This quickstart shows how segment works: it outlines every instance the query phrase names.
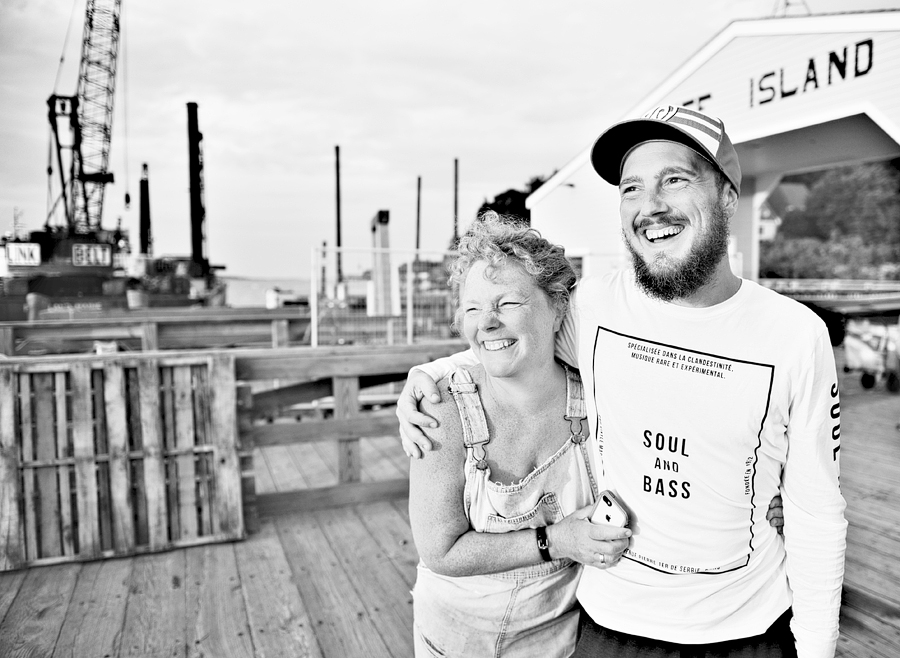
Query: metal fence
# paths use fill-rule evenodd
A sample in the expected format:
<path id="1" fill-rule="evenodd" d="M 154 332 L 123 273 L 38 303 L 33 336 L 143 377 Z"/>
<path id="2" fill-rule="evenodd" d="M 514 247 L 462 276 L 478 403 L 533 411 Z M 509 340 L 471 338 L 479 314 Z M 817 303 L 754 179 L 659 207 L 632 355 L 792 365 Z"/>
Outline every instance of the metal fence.
<path id="1" fill-rule="evenodd" d="M 458 334 L 450 327 L 457 307 L 448 283 L 448 265 L 457 256 L 455 251 L 402 250 L 372 247 L 365 249 L 332 248 L 323 245 L 312 249 L 309 303 L 311 346 L 362 344 L 381 345 L 408 344 L 456 338 Z M 598 274 L 622 267 L 626 261 L 623 250 L 604 252 L 573 250 L 568 257 L 579 277 Z"/>
<path id="2" fill-rule="evenodd" d="M 313 248 L 310 294 L 311 346 L 358 344 L 382 345 L 405 344 L 448 339 L 456 336 L 451 327 L 455 307 L 448 281 L 447 265 L 456 254 L 450 251 L 422 251 L 375 248 L 361 249 L 323 247 Z"/>

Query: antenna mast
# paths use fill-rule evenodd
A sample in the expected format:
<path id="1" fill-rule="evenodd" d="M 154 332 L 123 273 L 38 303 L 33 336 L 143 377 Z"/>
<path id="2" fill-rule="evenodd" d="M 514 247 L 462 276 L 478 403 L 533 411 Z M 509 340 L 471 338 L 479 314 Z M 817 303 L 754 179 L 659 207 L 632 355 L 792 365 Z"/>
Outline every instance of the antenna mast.
<path id="1" fill-rule="evenodd" d="M 805 0 L 777 0 L 772 15 L 775 17 L 784 17 L 790 15 L 803 15 L 810 16 L 811 12 Z M 791 13 L 791 7 L 796 7 L 797 11 Z M 802 14 L 797 12 L 801 11 L 806 12 Z"/>

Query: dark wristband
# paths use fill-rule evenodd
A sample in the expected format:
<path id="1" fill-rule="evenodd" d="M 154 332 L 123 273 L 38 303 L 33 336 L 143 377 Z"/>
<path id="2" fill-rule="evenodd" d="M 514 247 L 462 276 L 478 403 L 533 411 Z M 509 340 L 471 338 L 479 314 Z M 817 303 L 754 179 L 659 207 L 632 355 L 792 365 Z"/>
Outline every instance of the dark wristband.
<path id="1" fill-rule="evenodd" d="M 549 550 L 549 542 L 546 531 L 546 527 L 537 527 L 535 530 L 538 549 L 543 560 L 548 562 L 552 560 Z"/>

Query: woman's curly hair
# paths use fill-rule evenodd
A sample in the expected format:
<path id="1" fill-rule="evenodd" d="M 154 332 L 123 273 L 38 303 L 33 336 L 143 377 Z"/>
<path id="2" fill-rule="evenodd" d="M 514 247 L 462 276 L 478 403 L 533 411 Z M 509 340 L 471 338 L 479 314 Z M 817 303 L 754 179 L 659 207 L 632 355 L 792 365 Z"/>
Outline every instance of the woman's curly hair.
<path id="1" fill-rule="evenodd" d="M 577 276 L 562 246 L 553 244 L 541 236 L 538 231 L 525 225 L 511 217 L 500 215 L 493 211 L 486 211 L 475 221 L 457 245 L 458 257 L 449 266 L 450 276 L 449 280 L 458 306 L 461 287 L 469 270 L 477 262 L 485 260 L 488 264 L 485 273 L 488 277 L 497 269 L 510 263 L 518 263 L 533 279 L 535 284 L 547 294 L 555 308 L 564 313 L 568 307 L 570 292 L 576 282 Z M 458 328 L 462 310 L 458 308 L 453 325 Z"/>

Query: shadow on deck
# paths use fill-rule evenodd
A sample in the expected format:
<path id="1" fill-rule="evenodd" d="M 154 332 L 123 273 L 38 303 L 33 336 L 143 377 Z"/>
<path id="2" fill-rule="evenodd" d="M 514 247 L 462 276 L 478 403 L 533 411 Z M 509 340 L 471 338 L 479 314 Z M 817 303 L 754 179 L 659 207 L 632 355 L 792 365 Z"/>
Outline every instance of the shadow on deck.
<path id="1" fill-rule="evenodd" d="M 0 656 L 174 657 L 178 656 L 319 657 L 412 657 L 412 589 L 417 559 L 411 537 L 405 497 L 394 500 L 263 517 L 260 531 L 239 542 L 184 548 L 151 555 L 32 568 L 0 574 Z M 842 478 L 850 522 L 840 640 L 837 655 L 848 658 L 894 658 L 900 654 L 900 507 L 896 503 L 900 480 L 900 435 L 895 426 L 900 416 L 900 397 L 881 390 L 863 391 L 854 376 L 843 378 Z M 255 462 L 258 494 L 335 484 L 333 444 L 308 443 L 257 450 Z M 395 437 L 362 440 L 360 450 L 363 482 L 395 479 L 406 473 L 408 465 Z"/>

